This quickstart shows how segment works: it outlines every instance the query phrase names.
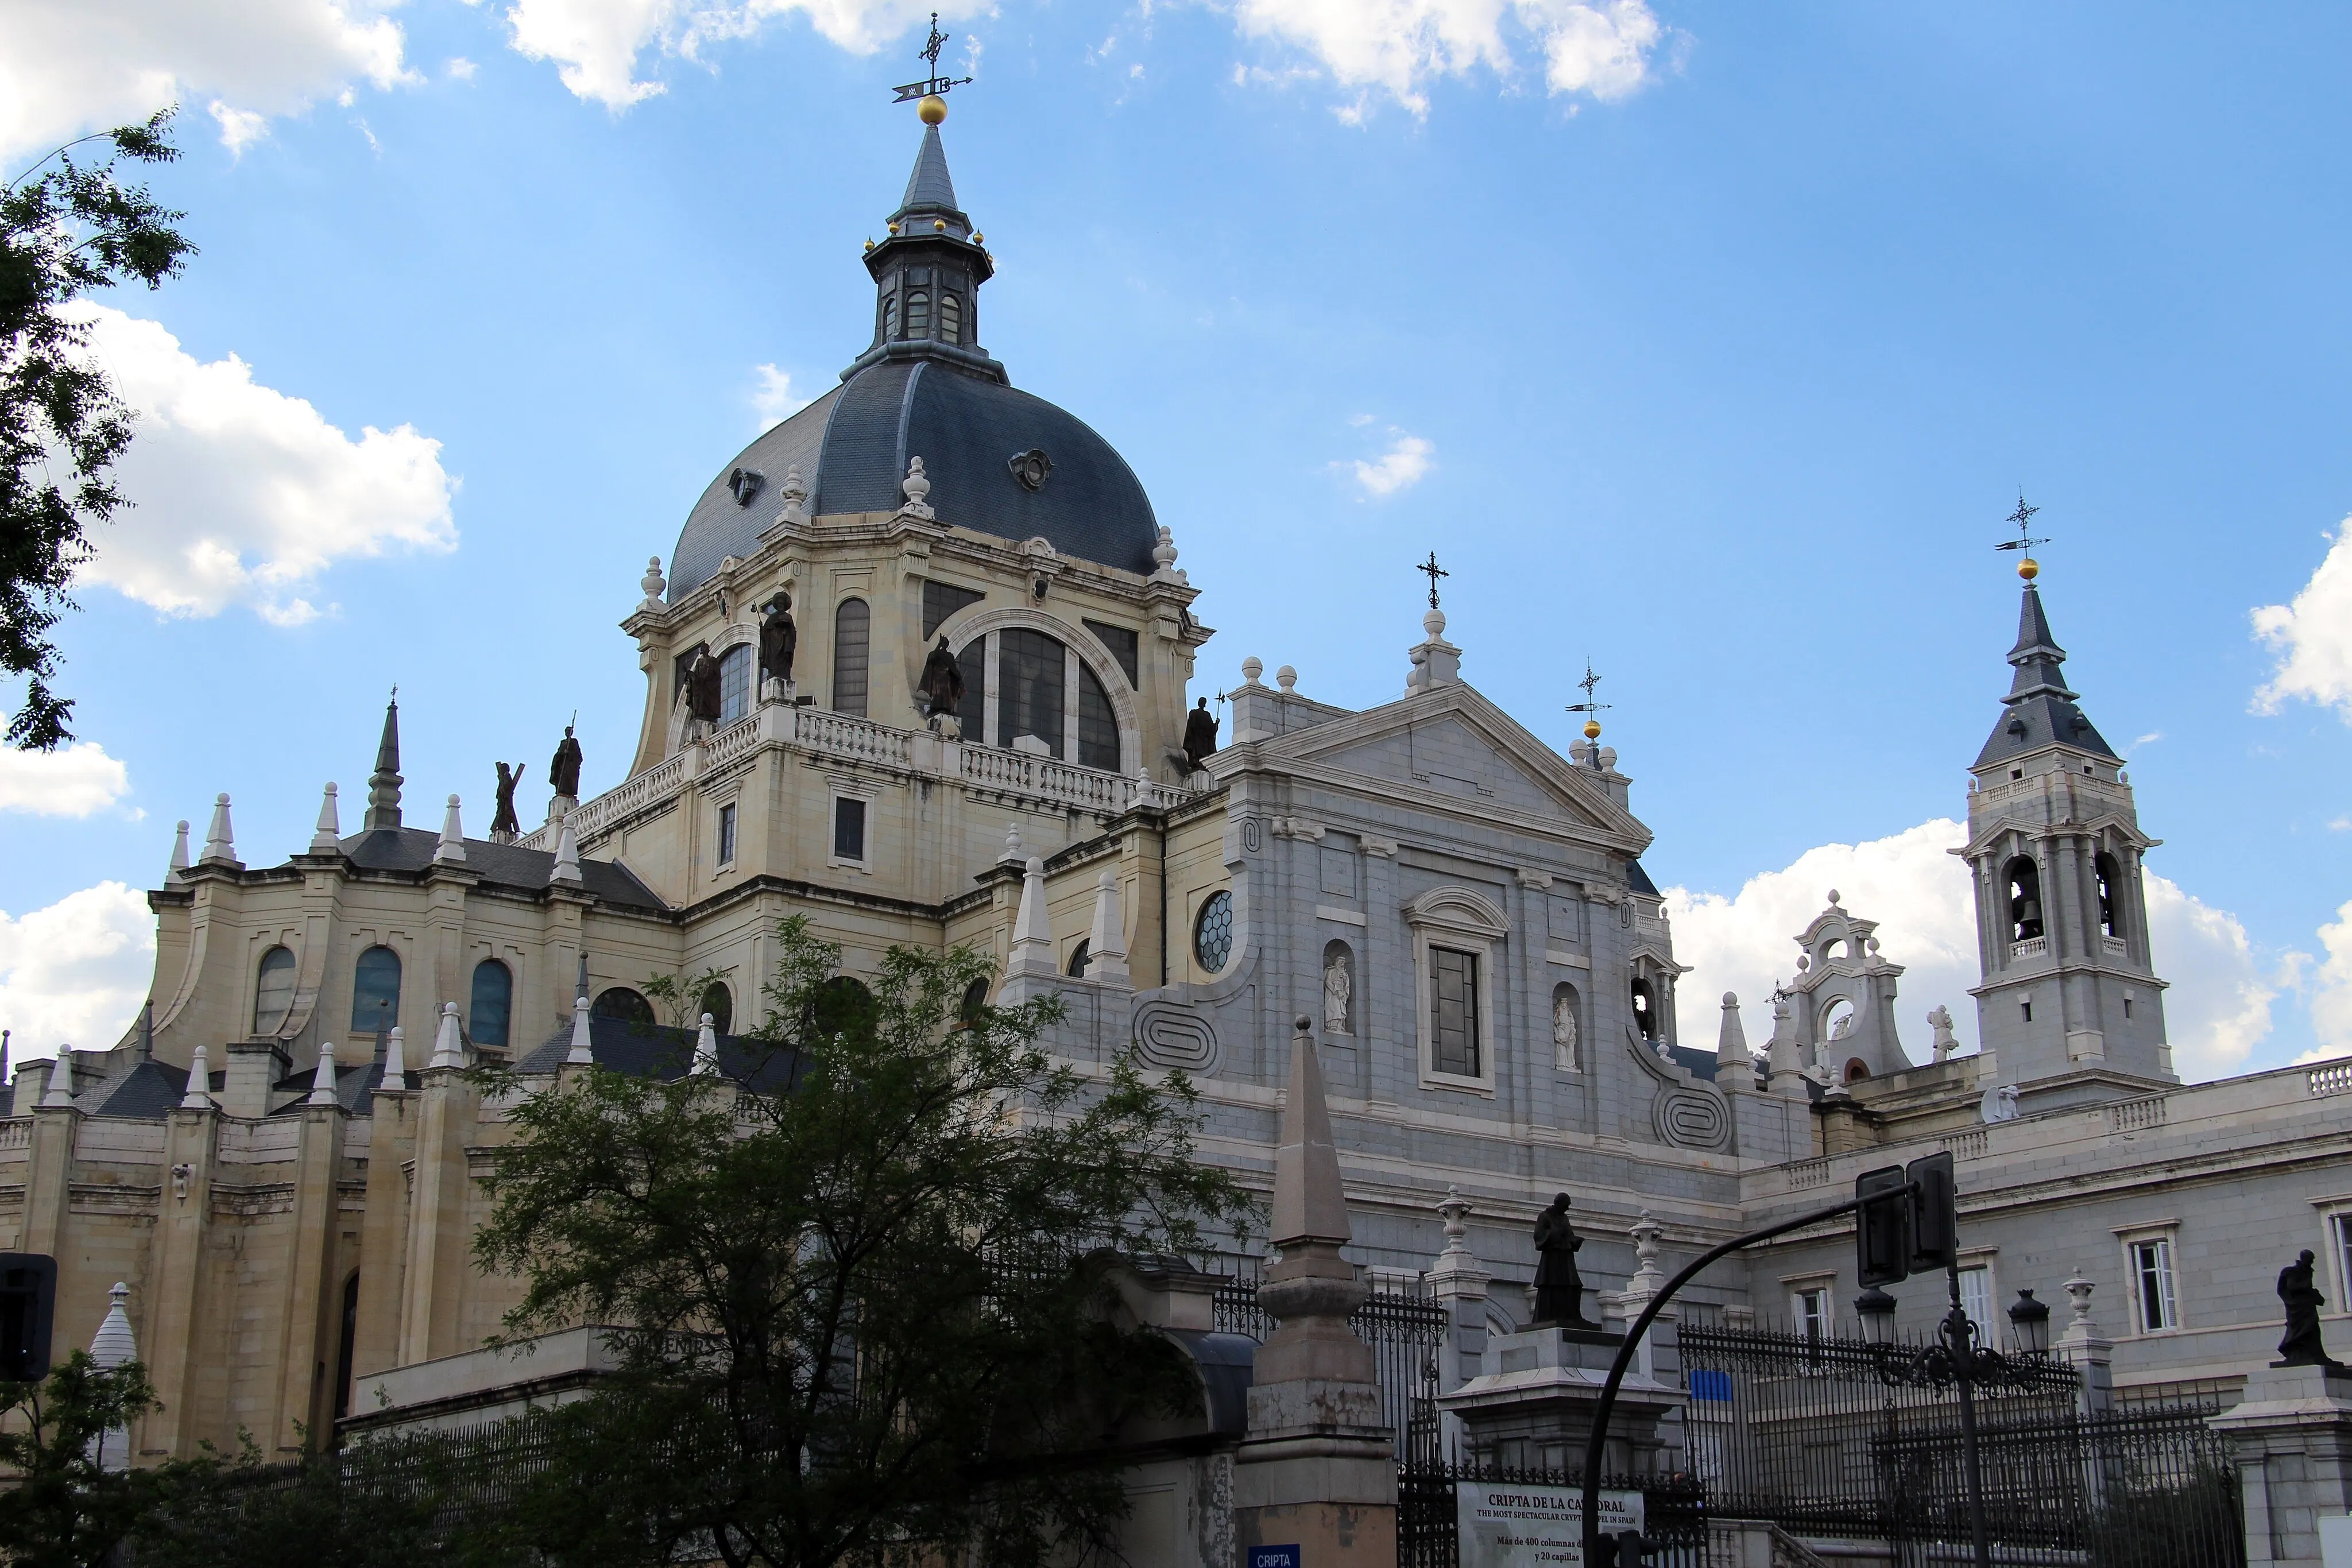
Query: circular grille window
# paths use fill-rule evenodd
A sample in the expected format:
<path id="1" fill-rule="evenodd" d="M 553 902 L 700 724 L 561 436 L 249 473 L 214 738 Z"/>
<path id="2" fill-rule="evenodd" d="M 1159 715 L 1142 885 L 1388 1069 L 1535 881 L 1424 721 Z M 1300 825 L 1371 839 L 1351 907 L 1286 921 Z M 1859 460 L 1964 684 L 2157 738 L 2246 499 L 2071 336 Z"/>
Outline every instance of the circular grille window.
<path id="1" fill-rule="evenodd" d="M 1221 890 L 1210 895 L 1202 904 L 1196 918 L 1193 942 L 1196 959 L 1202 969 L 1210 973 L 1221 972 L 1230 956 L 1232 945 L 1233 903 L 1230 892 Z"/>

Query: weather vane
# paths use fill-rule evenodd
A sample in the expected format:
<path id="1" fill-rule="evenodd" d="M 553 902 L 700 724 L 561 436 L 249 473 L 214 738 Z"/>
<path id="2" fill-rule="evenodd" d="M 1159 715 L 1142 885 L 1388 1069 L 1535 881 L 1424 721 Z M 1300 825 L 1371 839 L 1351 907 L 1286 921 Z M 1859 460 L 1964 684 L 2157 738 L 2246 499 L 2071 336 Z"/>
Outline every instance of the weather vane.
<path id="1" fill-rule="evenodd" d="M 1452 574 L 1440 567 L 1433 550 L 1425 563 L 1419 564 L 1413 569 L 1428 575 L 1430 579 L 1429 601 L 1432 610 L 1439 607 L 1438 580 Z"/>
<path id="2" fill-rule="evenodd" d="M 2030 520 L 2041 508 L 2027 505 L 2021 489 L 2017 510 L 2005 520 L 2017 525 L 2020 538 L 1996 544 L 1996 550 L 2018 551 L 2023 554 L 2018 567 L 2019 575 L 2031 583 L 2038 574 L 2038 564 L 2030 554 L 2032 548 L 2052 541 L 2047 538 L 2035 538 L 2029 534 Z"/>
<path id="3" fill-rule="evenodd" d="M 925 48 L 918 56 L 926 61 L 930 72 L 924 80 L 896 87 L 894 102 L 905 102 L 928 97 L 942 97 L 955 86 L 971 84 L 973 78 L 948 78 L 939 75 L 938 59 L 942 47 L 950 36 L 943 33 L 938 28 L 939 13 L 931 13 L 931 24 Z"/>
<path id="4" fill-rule="evenodd" d="M 1567 706 L 1565 712 L 1588 716 L 1582 730 L 1588 739 L 1597 738 L 1601 727 L 1594 715 L 1611 708 L 1613 705 L 1601 704 L 1595 698 L 1595 689 L 1601 680 L 1594 672 L 1588 659 L 1585 675 L 1577 685 L 1584 691 L 1586 701 Z"/>

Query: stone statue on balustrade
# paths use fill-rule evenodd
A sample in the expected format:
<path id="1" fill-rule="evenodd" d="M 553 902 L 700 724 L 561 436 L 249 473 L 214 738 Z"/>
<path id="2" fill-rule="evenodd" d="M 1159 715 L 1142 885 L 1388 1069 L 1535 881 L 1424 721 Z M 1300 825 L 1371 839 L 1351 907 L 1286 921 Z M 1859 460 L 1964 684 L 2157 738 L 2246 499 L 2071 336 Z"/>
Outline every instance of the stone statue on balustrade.
<path id="1" fill-rule="evenodd" d="M 797 646 L 797 630 L 790 611 L 790 594 L 780 591 L 765 608 L 760 630 L 758 660 L 762 685 L 771 679 L 791 684 Z"/>
<path id="2" fill-rule="evenodd" d="M 551 785 L 556 796 L 577 800 L 583 757 L 581 745 L 574 736 L 574 727 L 568 724 L 550 764 Z"/>
<path id="3" fill-rule="evenodd" d="M 1534 1229 L 1534 1243 L 1540 1258 L 1536 1275 L 1535 1324 L 1591 1331 L 1601 1326 L 1584 1316 L 1581 1307 L 1582 1284 L 1576 1257 L 1583 1243 L 1570 1220 L 1570 1197 L 1561 1192 L 1538 1218 Z"/>
<path id="4" fill-rule="evenodd" d="M 512 842 L 520 834 L 520 825 L 514 803 L 514 795 L 527 770 L 527 764 L 495 762 L 498 781 L 495 794 L 496 805 L 490 827 L 491 841 L 503 843 Z"/>
<path id="5" fill-rule="evenodd" d="M 2319 1314 L 2326 1301 L 2314 1281 L 2315 1254 L 2306 1249 L 2279 1274 L 2276 1291 L 2284 1308 L 2285 1332 L 2279 1346 L 2280 1359 L 2270 1364 L 2276 1367 L 2312 1366 L 2352 1372 L 2326 1354 L 2322 1339 Z"/>
<path id="6" fill-rule="evenodd" d="M 928 657 L 918 686 L 924 698 L 924 715 L 936 730 L 953 721 L 965 695 L 966 684 L 954 653 L 950 651 L 948 637 L 941 635 Z"/>

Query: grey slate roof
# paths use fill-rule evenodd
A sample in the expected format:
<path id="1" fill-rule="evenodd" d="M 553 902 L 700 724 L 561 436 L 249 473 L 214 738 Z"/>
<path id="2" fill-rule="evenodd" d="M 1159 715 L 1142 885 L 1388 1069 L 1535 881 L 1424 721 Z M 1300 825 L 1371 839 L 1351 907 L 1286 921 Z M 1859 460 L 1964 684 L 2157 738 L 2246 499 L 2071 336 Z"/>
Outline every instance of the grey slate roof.
<path id="1" fill-rule="evenodd" d="M 2011 693 L 2003 699 L 2005 711 L 1973 766 L 1982 768 L 2056 742 L 2115 761 L 2122 760 L 2088 720 L 2062 677 L 2065 651 L 2055 643 L 2035 586 L 2029 582 L 2023 590 L 2018 640 L 2007 658 L 2015 670 Z"/>
<path id="2" fill-rule="evenodd" d="M 945 157 L 943 145 L 937 125 L 929 125 L 926 131 L 899 208 L 893 217 L 902 216 L 916 210 L 932 210 L 961 214 Z"/>
<path id="3" fill-rule="evenodd" d="M 1633 892 L 1653 897 L 1661 896 L 1658 889 L 1638 860 L 1627 862 L 1627 873 L 1629 884 Z"/>
<path id="4" fill-rule="evenodd" d="M 685 1075 L 690 1065 L 697 1031 L 666 1026 L 643 1024 L 624 1019 L 591 1016 L 589 1048 L 597 1065 L 628 1075 L 670 1081 Z M 735 1035 L 717 1036 L 719 1074 L 750 1089 L 764 1092 L 789 1092 L 798 1082 L 801 1067 L 795 1053 L 765 1041 Z M 517 1071 L 529 1073 L 551 1073 L 561 1067 L 569 1052 L 572 1030 L 569 1023 L 517 1061 Z"/>
<path id="5" fill-rule="evenodd" d="M 341 839 L 341 851 L 357 865 L 366 869 L 421 873 L 431 863 L 439 836 L 425 830 L 404 828 L 373 830 Z M 554 854 L 469 838 L 466 840 L 467 866 L 490 883 L 537 891 L 551 885 Z M 583 887 L 604 903 L 664 911 L 667 906 L 624 867 L 614 862 L 582 859 Z"/>
<path id="6" fill-rule="evenodd" d="M 88 1114 L 159 1121 L 184 1097 L 190 1071 L 149 1059 L 134 1059 L 128 1067 L 78 1096 L 75 1103 Z M 215 1082 L 225 1082 L 226 1071 L 212 1073 Z"/>

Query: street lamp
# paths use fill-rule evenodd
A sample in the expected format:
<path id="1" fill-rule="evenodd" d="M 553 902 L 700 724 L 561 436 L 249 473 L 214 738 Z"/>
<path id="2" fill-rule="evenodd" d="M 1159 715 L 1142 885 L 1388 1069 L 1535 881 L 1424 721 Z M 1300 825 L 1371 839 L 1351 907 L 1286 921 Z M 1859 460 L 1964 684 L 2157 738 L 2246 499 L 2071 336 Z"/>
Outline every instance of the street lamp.
<path id="1" fill-rule="evenodd" d="M 2048 1355 L 2050 1306 L 2036 1300 L 2032 1289 L 2021 1289 L 2018 1301 L 2008 1309 L 2016 1347 L 2022 1355 L 2037 1360 Z"/>
<path id="2" fill-rule="evenodd" d="M 1854 1309 L 1863 1329 L 1865 1341 L 1874 1349 L 1881 1349 L 1892 1343 L 1896 1300 L 1882 1289 L 1873 1287 L 1863 1291 L 1855 1300 Z"/>

